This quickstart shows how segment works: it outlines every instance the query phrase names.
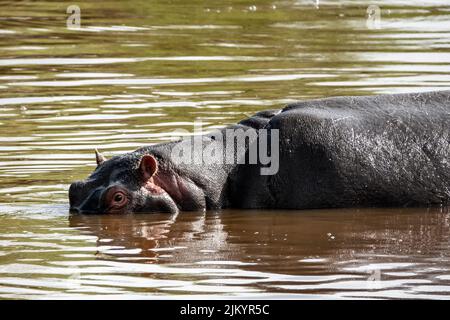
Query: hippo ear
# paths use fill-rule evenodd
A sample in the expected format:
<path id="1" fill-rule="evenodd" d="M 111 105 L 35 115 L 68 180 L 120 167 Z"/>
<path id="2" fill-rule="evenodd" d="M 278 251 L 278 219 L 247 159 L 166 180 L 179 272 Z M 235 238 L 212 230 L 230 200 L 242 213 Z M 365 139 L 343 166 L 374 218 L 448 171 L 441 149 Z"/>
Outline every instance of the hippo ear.
<path id="1" fill-rule="evenodd" d="M 151 155 L 143 155 L 141 159 L 139 167 L 140 170 L 143 178 L 146 182 L 149 179 L 157 172 L 158 168 L 158 164 L 156 159 Z"/>
<path id="2" fill-rule="evenodd" d="M 106 158 L 100 153 L 99 152 L 96 148 L 95 150 L 95 151 L 97 166 L 99 166 L 106 161 Z"/>

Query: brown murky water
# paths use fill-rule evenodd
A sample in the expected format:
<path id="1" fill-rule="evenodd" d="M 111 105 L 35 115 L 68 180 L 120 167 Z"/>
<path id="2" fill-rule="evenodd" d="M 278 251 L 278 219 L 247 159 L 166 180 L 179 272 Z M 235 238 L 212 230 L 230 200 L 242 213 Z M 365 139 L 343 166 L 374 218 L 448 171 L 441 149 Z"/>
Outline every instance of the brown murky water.
<path id="1" fill-rule="evenodd" d="M 178 127 L 192 131 L 193 120 L 202 120 L 205 127 L 214 128 L 233 123 L 256 111 L 277 107 L 294 100 L 327 96 L 437 90 L 450 88 L 450 8 L 447 1 L 377 1 L 380 11 L 379 29 L 368 29 L 366 16 L 368 1 L 359 1 L 314 1 L 255 1 L 223 2 L 173 1 L 166 3 L 143 1 L 77 2 L 81 9 L 81 30 L 66 29 L 66 4 L 41 1 L 1 2 L 0 27 L 0 298 L 155 298 L 159 297 L 336 298 L 450 298 L 449 214 L 447 209 L 368 209 L 293 211 L 231 211 L 166 215 L 96 216 L 69 216 L 66 192 L 69 182 L 85 177 L 94 167 L 93 147 L 98 147 L 109 156 L 129 151 L 141 146 L 170 140 Z"/>

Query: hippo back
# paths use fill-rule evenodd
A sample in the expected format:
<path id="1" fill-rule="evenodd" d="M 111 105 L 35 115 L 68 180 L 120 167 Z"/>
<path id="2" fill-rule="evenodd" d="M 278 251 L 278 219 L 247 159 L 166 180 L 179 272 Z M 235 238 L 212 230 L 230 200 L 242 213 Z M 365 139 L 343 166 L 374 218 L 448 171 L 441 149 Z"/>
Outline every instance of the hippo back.
<path id="1" fill-rule="evenodd" d="M 278 173 L 272 176 L 260 176 L 258 166 L 246 166 L 238 168 L 234 181 L 245 181 L 244 189 L 248 190 L 245 195 L 230 192 L 234 206 L 246 207 L 305 208 L 362 206 L 395 206 L 448 205 L 450 198 L 450 90 L 441 92 L 353 97 L 338 97 L 300 102 L 289 105 L 272 117 L 267 125 L 267 129 L 278 129 L 280 136 L 280 165 Z"/>

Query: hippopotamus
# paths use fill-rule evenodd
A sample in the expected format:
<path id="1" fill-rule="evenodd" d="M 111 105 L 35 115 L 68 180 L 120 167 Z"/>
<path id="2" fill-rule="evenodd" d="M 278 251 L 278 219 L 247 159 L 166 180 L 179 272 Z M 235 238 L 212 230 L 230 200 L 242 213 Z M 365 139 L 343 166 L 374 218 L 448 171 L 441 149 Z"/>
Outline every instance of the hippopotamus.
<path id="1" fill-rule="evenodd" d="M 86 180 L 75 182 L 69 188 L 70 209 L 75 212 L 98 214 L 102 213 L 161 212 L 175 213 L 186 211 L 231 208 L 254 209 L 300 209 L 360 207 L 448 206 L 450 198 L 450 90 L 436 92 L 363 96 L 332 97 L 292 103 L 279 110 L 262 111 L 231 126 L 200 136 L 200 149 L 185 149 L 194 139 L 184 139 L 148 146 L 107 160 L 96 151 L 97 167 Z M 245 137 L 239 140 L 228 132 L 240 132 Z M 265 150 L 265 154 L 255 160 L 255 150 Z M 225 145 L 231 145 L 233 149 L 224 149 Z"/>

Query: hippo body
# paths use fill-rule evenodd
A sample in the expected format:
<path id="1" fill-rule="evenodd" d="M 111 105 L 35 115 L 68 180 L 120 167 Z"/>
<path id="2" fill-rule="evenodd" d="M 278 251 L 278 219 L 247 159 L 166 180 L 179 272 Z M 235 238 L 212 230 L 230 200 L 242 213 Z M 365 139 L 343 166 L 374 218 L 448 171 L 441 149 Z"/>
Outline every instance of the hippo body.
<path id="1" fill-rule="evenodd" d="M 280 110 L 264 111 L 225 129 L 267 129 L 268 133 L 278 130 L 279 138 L 279 170 L 273 175 L 261 175 L 262 164 L 175 164 L 171 159 L 172 151 L 180 142 L 170 142 L 143 148 L 131 153 L 113 158 L 100 164 L 87 181 L 73 183 L 68 193 L 72 209 L 87 213 L 157 211 L 169 211 L 230 208 L 270 208 L 291 209 L 380 206 L 447 206 L 450 201 L 450 91 L 439 92 L 351 97 L 337 97 L 293 103 Z M 250 145 L 260 143 L 261 136 L 249 138 L 247 146 L 235 157 L 249 158 Z M 127 202 L 106 200 L 117 188 Z M 215 139 L 213 134 L 205 135 L 205 144 L 227 143 Z"/>

